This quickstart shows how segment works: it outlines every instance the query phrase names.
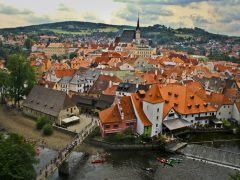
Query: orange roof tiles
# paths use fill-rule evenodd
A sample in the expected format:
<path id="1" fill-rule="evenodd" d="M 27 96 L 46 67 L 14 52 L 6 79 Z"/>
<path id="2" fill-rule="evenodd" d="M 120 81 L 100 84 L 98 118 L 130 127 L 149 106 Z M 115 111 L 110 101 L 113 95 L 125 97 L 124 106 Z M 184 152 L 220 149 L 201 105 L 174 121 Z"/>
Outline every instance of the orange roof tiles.
<path id="1" fill-rule="evenodd" d="M 107 81 L 118 82 L 122 82 L 122 80 L 121 79 L 114 75 L 113 76 L 109 75 L 105 75 L 101 74 L 101 76 L 100 74 L 98 79 L 100 80 Z"/>
<path id="2" fill-rule="evenodd" d="M 148 92 L 147 93 L 143 100 L 144 101 L 155 104 L 158 103 L 163 102 L 164 100 L 161 95 L 161 93 L 159 89 L 158 85 L 154 85 L 156 84 L 152 85 Z"/>
<path id="3" fill-rule="evenodd" d="M 131 100 L 131 97 L 129 96 L 124 96 L 122 97 L 121 97 L 120 101 L 123 113 L 124 113 L 124 120 L 131 120 L 136 119 L 136 116 L 135 116 Z"/>
<path id="4" fill-rule="evenodd" d="M 163 87 L 157 86 L 160 90 L 162 96 L 165 101 L 164 109 L 165 108 L 170 110 L 172 108 L 181 114 L 191 114 L 205 112 L 210 112 L 217 111 L 215 110 L 217 109 L 210 105 L 195 93 L 187 86 L 180 85 L 176 84 L 168 84 L 170 85 L 162 86 Z"/>
<path id="5" fill-rule="evenodd" d="M 209 101 L 214 104 L 217 105 L 225 105 L 232 104 L 232 102 L 227 97 L 220 93 L 212 92 L 209 97 Z"/>
<path id="6" fill-rule="evenodd" d="M 144 126 L 151 126 L 152 124 L 146 116 L 144 112 L 143 111 L 143 107 L 141 98 L 137 95 L 139 94 L 133 93 L 135 94 L 131 94 L 131 98 L 133 103 L 136 110 L 136 112 L 137 114 Z"/>
<path id="7" fill-rule="evenodd" d="M 103 94 L 108 95 L 116 96 L 114 95 L 116 95 L 116 91 L 118 87 L 117 85 L 113 85 L 112 87 L 109 87 L 105 90 L 104 90 Z"/>
<path id="8" fill-rule="evenodd" d="M 118 109 L 118 105 L 116 103 L 115 105 L 100 112 L 99 113 L 99 118 L 102 124 L 111 123 L 117 122 L 121 122 L 121 119 L 120 114 Z"/>
<path id="9" fill-rule="evenodd" d="M 121 119 L 120 110 L 119 112 L 118 106 L 119 105 L 115 104 L 111 107 L 104 110 L 100 112 L 99 113 L 99 117 L 102 124 L 111 123 L 120 122 L 124 120 L 124 121 L 128 120 L 132 120 L 136 119 L 132 105 L 131 98 L 129 96 L 125 96 L 120 99 L 120 106 L 122 107 L 122 111 L 124 115 L 123 117 L 125 118 Z"/>
<path id="10" fill-rule="evenodd" d="M 57 69 L 59 70 L 54 70 L 55 73 L 57 78 L 61 78 L 65 76 L 73 76 L 75 72 L 75 70 L 69 69 L 61 69 L 63 70 Z"/>

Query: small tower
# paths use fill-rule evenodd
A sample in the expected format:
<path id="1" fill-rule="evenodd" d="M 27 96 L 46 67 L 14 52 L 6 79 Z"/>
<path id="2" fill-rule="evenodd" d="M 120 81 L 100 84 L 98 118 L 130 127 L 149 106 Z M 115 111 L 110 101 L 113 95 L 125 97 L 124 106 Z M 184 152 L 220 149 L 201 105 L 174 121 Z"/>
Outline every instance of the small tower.
<path id="1" fill-rule="evenodd" d="M 136 30 L 136 40 L 140 40 L 140 32 L 139 19 L 139 15 L 138 13 L 138 18 Z"/>

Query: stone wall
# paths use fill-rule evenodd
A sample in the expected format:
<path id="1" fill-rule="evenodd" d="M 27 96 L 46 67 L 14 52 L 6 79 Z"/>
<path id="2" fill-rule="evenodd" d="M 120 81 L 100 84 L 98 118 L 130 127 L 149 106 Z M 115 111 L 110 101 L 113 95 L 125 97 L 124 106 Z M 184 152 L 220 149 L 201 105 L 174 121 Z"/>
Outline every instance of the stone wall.
<path id="1" fill-rule="evenodd" d="M 111 150 L 155 150 L 160 149 L 164 150 L 164 147 L 162 145 L 158 144 L 115 144 L 102 141 L 96 140 L 97 139 L 94 139 L 87 141 L 91 144 L 102 147 L 103 148 Z"/>

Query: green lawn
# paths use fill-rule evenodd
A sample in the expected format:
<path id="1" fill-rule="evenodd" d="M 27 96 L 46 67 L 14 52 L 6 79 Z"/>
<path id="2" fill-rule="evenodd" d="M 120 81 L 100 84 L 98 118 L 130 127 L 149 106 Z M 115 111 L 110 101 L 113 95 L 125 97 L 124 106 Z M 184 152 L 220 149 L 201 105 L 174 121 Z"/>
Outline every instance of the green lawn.
<path id="1" fill-rule="evenodd" d="M 73 31 L 69 31 L 58 29 L 41 29 L 44 31 L 51 31 L 58 34 L 66 34 L 81 35 L 90 35 L 95 32 L 116 32 L 119 30 L 116 28 L 112 27 L 109 27 L 105 28 L 93 29 L 81 30 L 77 32 Z"/>

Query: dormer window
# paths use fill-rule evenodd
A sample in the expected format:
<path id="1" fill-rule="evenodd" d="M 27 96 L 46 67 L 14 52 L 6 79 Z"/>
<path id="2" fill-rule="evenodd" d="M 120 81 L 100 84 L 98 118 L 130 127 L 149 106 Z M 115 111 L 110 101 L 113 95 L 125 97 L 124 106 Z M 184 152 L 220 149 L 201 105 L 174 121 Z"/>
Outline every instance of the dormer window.
<path id="1" fill-rule="evenodd" d="M 166 102 L 168 105 L 169 101 L 170 100 L 165 100 L 165 104 Z"/>
<path id="2" fill-rule="evenodd" d="M 193 99 L 194 99 L 194 95 L 191 95 L 190 98 Z"/>
<path id="3" fill-rule="evenodd" d="M 171 96 L 173 94 L 170 92 L 168 92 L 168 95 Z"/>
<path id="4" fill-rule="evenodd" d="M 149 96 L 152 96 L 152 93 L 149 93 Z"/>
<path id="5" fill-rule="evenodd" d="M 178 105 L 178 103 L 174 103 L 174 106 L 177 107 Z"/>
<path id="6" fill-rule="evenodd" d="M 175 92 L 174 97 L 178 97 L 178 93 L 177 95 Z"/>
<path id="7" fill-rule="evenodd" d="M 197 104 L 195 105 L 197 109 L 198 108 L 200 107 L 200 104 Z"/>
<path id="8" fill-rule="evenodd" d="M 192 106 L 193 105 L 189 104 L 187 106 L 190 110 Z"/>
<path id="9" fill-rule="evenodd" d="M 208 107 L 208 104 L 206 103 L 204 103 L 204 107 Z"/>

